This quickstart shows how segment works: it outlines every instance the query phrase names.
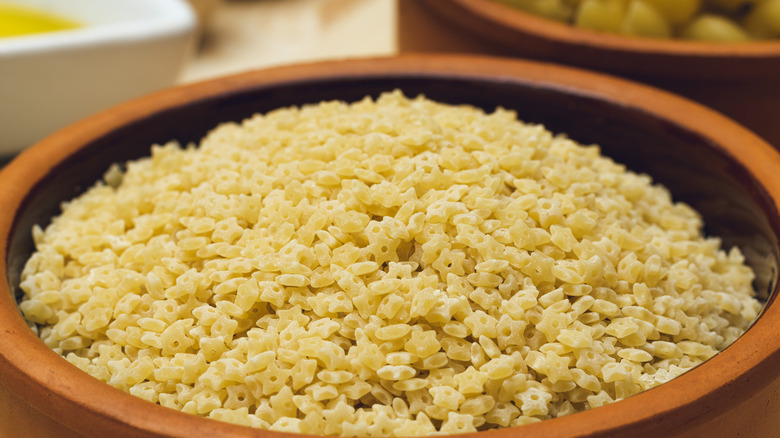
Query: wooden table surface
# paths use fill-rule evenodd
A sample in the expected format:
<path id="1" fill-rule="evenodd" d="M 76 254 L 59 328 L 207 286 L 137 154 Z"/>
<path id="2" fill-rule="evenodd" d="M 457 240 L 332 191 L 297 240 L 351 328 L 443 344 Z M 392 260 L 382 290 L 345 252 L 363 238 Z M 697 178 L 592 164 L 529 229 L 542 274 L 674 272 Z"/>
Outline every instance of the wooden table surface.
<path id="1" fill-rule="evenodd" d="M 179 82 L 188 83 L 248 70 L 295 63 L 355 57 L 393 55 L 397 51 L 395 38 L 396 0 L 223 0 L 210 17 L 210 21 L 204 30 L 196 56 L 185 69 Z"/>

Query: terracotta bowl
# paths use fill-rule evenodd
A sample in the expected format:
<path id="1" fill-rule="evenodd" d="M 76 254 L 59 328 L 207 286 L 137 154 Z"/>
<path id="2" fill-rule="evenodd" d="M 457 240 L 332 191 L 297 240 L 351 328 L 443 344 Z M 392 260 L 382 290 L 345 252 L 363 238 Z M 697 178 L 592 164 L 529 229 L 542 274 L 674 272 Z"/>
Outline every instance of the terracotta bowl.
<path id="1" fill-rule="evenodd" d="M 710 106 L 737 120 L 763 137 L 780 149 L 780 125 L 777 121 L 780 108 L 780 40 L 774 40 L 733 44 L 716 44 L 697 42 L 626 37 L 584 30 L 528 14 L 491 0 L 399 0 L 398 41 L 401 52 L 464 52 L 523 57 L 588 68 L 645 82 L 680 94 Z"/>
<path id="2" fill-rule="evenodd" d="M 676 198 L 690 203 L 704 215 L 708 232 L 722 236 L 725 246 L 739 244 L 757 273 L 756 288 L 768 304 L 757 322 L 733 346 L 674 381 L 608 406 L 537 424 L 475 434 L 482 437 L 619 437 L 689 437 L 778 436 L 780 428 L 780 304 L 776 299 L 780 230 L 780 155 L 761 139 L 730 120 L 699 105 L 655 89 L 601 75 L 539 63 L 464 56 L 413 56 L 296 66 L 253 72 L 169 90 L 124 104 L 66 128 L 25 151 L 0 173 L 0 348 L 0 435 L 12 437 L 72 436 L 173 437 L 290 437 L 286 434 L 250 429 L 185 414 L 138 399 L 86 375 L 49 349 L 28 328 L 17 309 L 18 285 L 21 267 L 33 248 L 29 231 L 34 224 L 46 225 L 62 201 L 76 196 L 100 177 L 109 164 L 148 155 L 150 144 L 171 140 L 196 141 L 219 122 L 236 121 L 277 107 L 333 99 L 355 100 L 395 88 L 450 103 L 466 103 L 492 110 L 499 105 L 517 110 L 523 120 L 542 123 L 583 143 L 599 142 L 604 153 L 668 186 Z"/>

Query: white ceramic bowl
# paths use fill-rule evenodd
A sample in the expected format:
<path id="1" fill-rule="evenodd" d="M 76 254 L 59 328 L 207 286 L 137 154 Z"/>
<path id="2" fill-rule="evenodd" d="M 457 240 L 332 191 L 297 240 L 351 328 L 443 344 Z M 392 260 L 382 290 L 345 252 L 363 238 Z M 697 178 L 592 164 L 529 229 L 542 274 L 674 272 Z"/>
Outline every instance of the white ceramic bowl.
<path id="1" fill-rule="evenodd" d="M 77 29 L 0 39 L 0 136 L 0 155 L 8 157 L 58 129 L 81 118 L 125 100 L 171 85 L 176 79 L 193 46 L 196 19 L 190 6 L 183 0 L 13 0 L 9 2 L 70 18 L 85 25 Z"/>

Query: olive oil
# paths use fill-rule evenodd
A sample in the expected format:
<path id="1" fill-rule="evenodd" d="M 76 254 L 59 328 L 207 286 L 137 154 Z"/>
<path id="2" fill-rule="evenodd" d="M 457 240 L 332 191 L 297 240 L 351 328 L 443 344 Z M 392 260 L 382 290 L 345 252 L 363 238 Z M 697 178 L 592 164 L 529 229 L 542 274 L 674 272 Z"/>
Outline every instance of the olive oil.
<path id="1" fill-rule="evenodd" d="M 33 8 L 0 2 L 0 38 L 7 37 L 11 37 L 32 34 L 65 30 L 81 27 L 81 25 L 73 20 Z"/>

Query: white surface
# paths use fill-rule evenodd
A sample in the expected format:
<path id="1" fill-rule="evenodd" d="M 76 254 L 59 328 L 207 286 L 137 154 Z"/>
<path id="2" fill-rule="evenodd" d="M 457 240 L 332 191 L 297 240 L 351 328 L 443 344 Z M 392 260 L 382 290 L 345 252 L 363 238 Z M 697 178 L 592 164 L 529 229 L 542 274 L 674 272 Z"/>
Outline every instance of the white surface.
<path id="1" fill-rule="evenodd" d="M 191 8 L 182 0 L 12 0 L 17 4 L 34 7 L 69 17 L 86 24 L 83 28 L 65 31 L 0 39 L 0 156 L 15 153 L 60 128 L 98 111 L 123 101 L 170 85 L 176 81 L 192 48 L 195 20 Z"/>
<path id="2" fill-rule="evenodd" d="M 179 82 L 193 82 L 233 73 L 285 64 L 355 57 L 386 56 L 396 53 L 395 31 L 396 9 L 396 0 L 224 0 L 213 16 L 210 25 L 206 28 L 197 58 L 187 66 Z"/>

